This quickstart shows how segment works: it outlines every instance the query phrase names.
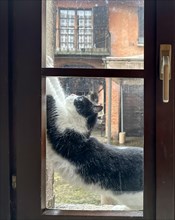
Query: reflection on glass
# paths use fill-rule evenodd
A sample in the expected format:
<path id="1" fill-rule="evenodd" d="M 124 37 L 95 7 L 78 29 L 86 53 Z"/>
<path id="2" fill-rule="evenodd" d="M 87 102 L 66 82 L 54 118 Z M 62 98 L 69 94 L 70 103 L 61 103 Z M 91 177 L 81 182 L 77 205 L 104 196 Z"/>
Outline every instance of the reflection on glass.
<path id="1" fill-rule="evenodd" d="M 132 69 L 143 69 L 144 39 L 144 0 L 130 0 L 126 1 L 110 0 L 106 0 L 102 1 L 98 0 L 83 1 L 69 0 L 46 0 L 46 20 L 46 29 L 46 33 L 44 33 L 43 38 L 46 38 L 44 52 L 46 49 L 46 57 L 43 58 L 46 64 L 42 67 L 58 67 L 65 68 L 69 67 L 76 68 L 88 67 L 91 62 L 93 68 Z M 52 60 L 52 66 L 51 64 L 50 60 Z"/>
<path id="2" fill-rule="evenodd" d="M 47 77 L 46 82 L 47 106 L 47 138 L 46 153 L 47 162 L 46 195 L 46 206 L 49 208 L 55 208 L 72 210 L 143 210 L 143 164 L 144 116 L 144 84 L 143 79 L 110 78 L 56 77 Z"/>

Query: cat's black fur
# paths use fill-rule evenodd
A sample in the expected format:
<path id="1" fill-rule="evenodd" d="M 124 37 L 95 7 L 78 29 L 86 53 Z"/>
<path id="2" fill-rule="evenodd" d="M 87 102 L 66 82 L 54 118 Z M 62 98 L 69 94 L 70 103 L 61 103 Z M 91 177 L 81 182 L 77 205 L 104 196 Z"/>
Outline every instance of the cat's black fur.
<path id="1" fill-rule="evenodd" d="M 83 97 L 79 97 L 74 101 L 74 105 L 76 109 L 79 114 L 86 118 L 89 132 L 85 133 L 81 133 L 68 128 L 63 131 L 65 132 L 60 132 L 56 123 L 58 119 L 59 112 L 54 99 L 51 95 L 47 95 L 47 133 L 48 139 L 52 146 L 55 152 L 76 167 L 75 173 L 80 176 L 86 185 L 92 184 L 97 185 L 103 190 L 107 190 L 111 191 L 115 195 L 119 195 L 123 193 L 134 192 L 141 192 L 143 189 L 143 149 L 136 147 L 127 147 L 129 148 L 116 147 L 106 144 L 101 143 L 95 138 L 90 136 L 91 131 L 95 124 L 97 119 L 97 113 L 99 110 L 95 112 L 92 108 L 92 104 L 87 98 Z"/>

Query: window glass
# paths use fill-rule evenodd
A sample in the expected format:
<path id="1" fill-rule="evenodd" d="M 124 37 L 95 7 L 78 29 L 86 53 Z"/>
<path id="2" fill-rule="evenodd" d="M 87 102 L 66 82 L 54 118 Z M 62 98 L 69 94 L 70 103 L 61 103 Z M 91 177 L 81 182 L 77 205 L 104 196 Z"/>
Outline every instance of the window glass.
<path id="1" fill-rule="evenodd" d="M 47 170 L 46 175 L 46 208 L 57 208 L 63 210 L 110 210 L 114 211 L 119 210 L 143 210 L 143 191 L 144 187 L 143 170 L 144 126 L 144 83 L 143 79 L 113 78 L 55 77 L 47 77 L 46 82 L 47 106 L 47 115 L 46 166 Z"/>
<path id="2" fill-rule="evenodd" d="M 46 21 L 43 35 L 43 39 L 46 43 L 43 48 L 43 55 L 43 67 L 56 67 L 65 68 L 71 64 L 80 69 L 82 65 L 88 67 L 91 62 L 92 69 L 93 68 L 124 69 L 143 69 L 144 65 L 144 0 L 130 0 L 126 1 L 110 0 L 106 1 L 94 0 L 87 1 L 65 0 L 46 0 Z"/>

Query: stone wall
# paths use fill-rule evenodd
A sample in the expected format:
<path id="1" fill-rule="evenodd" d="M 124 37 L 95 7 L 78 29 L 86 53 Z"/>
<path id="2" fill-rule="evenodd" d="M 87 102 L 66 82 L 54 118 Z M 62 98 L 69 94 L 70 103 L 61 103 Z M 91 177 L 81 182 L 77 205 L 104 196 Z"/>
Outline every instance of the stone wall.
<path id="1" fill-rule="evenodd" d="M 144 69 L 144 60 L 143 55 L 136 55 L 138 56 L 122 57 L 107 57 L 103 59 L 104 63 L 104 65 L 105 65 L 107 69 Z"/>

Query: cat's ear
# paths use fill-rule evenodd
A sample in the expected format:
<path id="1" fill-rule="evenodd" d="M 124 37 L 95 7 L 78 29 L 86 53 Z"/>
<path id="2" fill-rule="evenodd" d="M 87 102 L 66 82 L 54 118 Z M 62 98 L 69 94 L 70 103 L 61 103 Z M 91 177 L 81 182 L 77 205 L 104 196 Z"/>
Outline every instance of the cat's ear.
<path id="1" fill-rule="evenodd" d="M 100 112 L 103 108 L 101 105 L 94 105 L 93 108 L 94 112 L 96 113 Z"/>

